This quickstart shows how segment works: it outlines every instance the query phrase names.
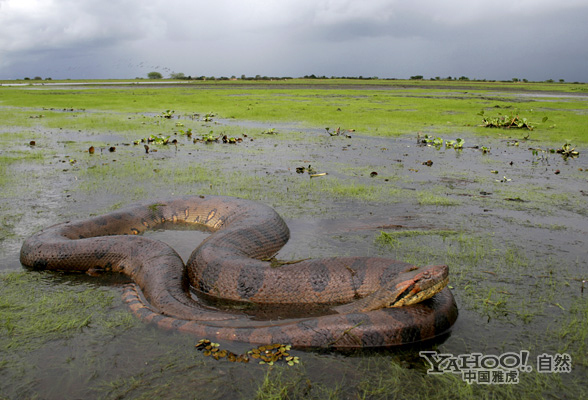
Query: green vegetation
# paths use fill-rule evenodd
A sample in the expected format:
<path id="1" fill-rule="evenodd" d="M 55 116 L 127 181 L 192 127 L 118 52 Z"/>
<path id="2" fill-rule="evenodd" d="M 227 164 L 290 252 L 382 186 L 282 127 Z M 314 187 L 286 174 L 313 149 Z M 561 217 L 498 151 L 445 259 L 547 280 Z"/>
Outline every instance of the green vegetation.
<path id="1" fill-rule="evenodd" d="M 262 345 L 249 350 L 242 354 L 237 355 L 229 350 L 221 348 L 219 343 L 212 342 L 207 339 L 200 339 L 195 347 L 207 357 L 211 357 L 217 360 L 225 359 L 231 362 L 239 362 L 243 363 L 256 362 L 262 365 L 267 365 L 271 366 L 275 363 L 282 362 L 290 366 L 299 365 L 299 357 L 290 355 L 291 350 L 291 346 L 286 344 L 280 344 Z"/>
<path id="2" fill-rule="evenodd" d="M 567 142 L 563 144 L 561 148 L 556 150 L 556 153 L 561 154 L 564 158 L 573 157 L 571 158 L 578 157 L 580 153 L 574 148 L 576 147 L 572 147 L 571 143 Z"/>
<path id="3" fill-rule="evenodd" d="M 149 72 L 147 75 L 149 79 L 162 79 L 163 77 L 161 73 L 154 71 L 153 72 Z"/>
<path id="4" fill-rule="evenodd" d="M 29 351 L 57 339 L 64 339 L 72 337 L 87 329 L 98 329 L 116 331 L 130 327 L 138 322 L 129 313 L 122 311 L 113 313 L 109 312 L 115 300 L 115 296 L 111 291 L 85 285 L 73 286 L 65 285 L 58 289 L 47 292 L 47 285 L 55 286 L 55 275 L 46 273 L 12 272 L 0 274 L 0 349 L 3 353 L 24 350 Z M 116 299 L 117 304 L 121 299 Z"/>
<path id="5" fill-rule="evenodd" d="M 378 244 L 393 251 L 394 257 L 419 265 L 438 264 L 442 263 L 450 266 L 450 286 L 457 291 L 460 305 L 479 313 L 487 318 L 526 324 L 533 320 L 542 320 L 546 313 L 546 304 L 560 303 L 559 294 L 562 286 L 567 286 L 564 270 L 562 276 L 556 276 L 548 263 L 544 265 L 531 264 L 529 258 L 515 245 L 501 245 L 490 235 L 481 237 L 448 231 L 429 231 L 401 230 L 390 232 L 382 232 L 375 238 Z M 560 341 L 567 343 L 562 347 L 586 363 L 586 358 L 582 353 L 587 343 L 577 340 L 586 337 L 581 332 L 583 323 L 580 322 L 585 305 L 583 301 L 571 306 L 568 321 L 560 334 Z M 531 286 L 523 292 L 517 291 L 517 287 L 527 280 L 530 272 L 536 276 Z"/>
<path id="6" fill-rule="evenodd" d="M 502 128 L 508 129 L 513 128 L 533 130 L 535 126 L 530 122 L 527 118 L 519 116 L 519 110 L 516 110 L 508 115 L 504 115 L 500 114 L 495 117 L 490 117 L 484 116 L 485 112 L 484 109 L 477 114 L 483 117 L 483 126 L 487 127 Z M 546 115 L 542 120 L 542 123 L 544 123 L 549 119 Z"/>
<path id="7" fill-rule="evenodd" d="M 515 400 L 521 398 L 542 398 L 546 392 L 554 390 L 564 390 L 572 395 L 581 396 L 583 392 L 580 381 L 563 383 L 559 377 L 547 374 L 533 373 L 521 374 L 519 385 L 482 385 L 468 384 L 461 380 L 460 376 L 452 374 L 426 375 L 424 364 L 417 364 L 409 368 L 397 357 L 387 354 L 382 356 L 375 355 L 368 360 L 360 360 L 357 365 L 357 372 L 346 371 L 352 379 L 358 378 L 358 384 L 350 388 L 346 386 L 346 381 L 342 376 L 339 380 L 333 377 L 329 382 L 316 382 L 304 368 L 296 370 L 281 368 L 267 369 L 254 397 L 260 400 L 276 400 L 305 398 L 318 399 L 342 399 L 346 398 L 373 399 L 399 398 L 422 399 L 449 398 L 454 399 L 487 399 L 498 398 Z"/>
<path id="8" fill-rule="evenodd" d="M 418 203 L 421 205 L 432 206 L 442 206 L 444 207 L 455 206 L 459 204 L 459 201 L 448 197 L 449 196 L 439 195 L 426 191 L 422 191 L 417 194 Z"/>
<path id="9" fill-rule="evenodd" d="M 312 81 L 312 87 L 305 79 L 269 82 L 244 81 L 190 82 L 177 87 L 153 89 L 147 85 L 131 84 L 125 87 L 109 87 L 91 86 L 78 89 L 53 87 L 38 87 L 34 89 L 4 87 L 0 93 L 0 101 L 4 106 L 23 107 L 32 110 L 48 109 L 43 114 L 47 117 L 51 110 L 82 109 L 95 111 L 138 112 L 159 112 L 163 104 L 173 105 L 176 113 L 201 113 L 212 108 L 219 118 L 248 120 L 293 122 L 307 127 L 328 126 L 339 126 L 345 129 L 353 129 L 359 134 L 390 136 L 413 133 L 433 127 L 435 134 L 471 131 L 488 134 L 475 126 L 480 122 L 476 116 L 480 109 L 511 108 L 514 104 L 521 113 L 538 114 L 554 122 L 552 126 L 536 128 L 533 140 L 561 141 L 564 133 L 571 136 L 566 138 L 578 143 L 588 143 L 588 134 L 585 113 L 580 112 L 587 107 L 583 98 L 565 100 L 541 95 L 544 90 L 559 91 L 563 94 L 581 89 L 581 85 L 565 84 L 561 85 L 477 82 L 468 82 L 468 91 L 464 93 L 462 83 L 442 81 L 410 81 L 409 87 L 405 81 L 384 81 L 378 80 L 360 81 L 342 80 Z M 533 96 L 517 97 L 514 89 L 529 93 Z M 507 89 L 512 91 L 507 95 L 499 91 Z"/>
<path id="10" fill-rule="evenodd" d="M 549 333 L 550 335 L 554 336 L 557 341 L 563 341 L 558 351 L 570 353 L 578 365 L 588 366 L 588 301 L 578 296 L 569 307 L 570 318 L 562 324 L 553 324 Z"/>
<path id="11" fill-rule="evenodd" d="M 376 239 L 377 242 L 381 244 L 396 247 L 400 245 L 400 238 L 411 238 L 421 236 L 438 236 L 444 238 L 449 236 L 459 234 L 455 231 L 444 230 L 446 231 L 434 230 L 427 231 L 425 230 L 401 230 L 399 231 L 386 232 L 384 231 L 380 232 L 380 235 Z"/>

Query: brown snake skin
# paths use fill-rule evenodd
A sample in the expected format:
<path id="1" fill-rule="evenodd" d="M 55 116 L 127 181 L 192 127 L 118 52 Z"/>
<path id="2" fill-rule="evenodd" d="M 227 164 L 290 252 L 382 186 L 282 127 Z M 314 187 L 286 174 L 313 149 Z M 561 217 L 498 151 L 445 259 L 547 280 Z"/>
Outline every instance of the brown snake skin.
<path id="1" fill-rule="evenodd" d="M 31 268 L 83 272 L 102 270 L 122 273 L 132 278 L 140 290 L 134 284 L 126 289 L 124 297 L 133 312 L 144 320 L 213 340 L 232 340 L 255 344 L 287 343 L 299 348 L 310 347 L 356 348 L 396 346 L 430 339 L 447 331 L 457 318 L 457 306 L 448 287 L 422 303 L 398 308 L 387 308 L 371 311 L 266 321 L 254 320 L 244 314 L 216 309 L 190 295 L 188 277 L 193 291 L 210 299 L 225 298 L 232 301 L 261 304 L 292 305 L 341 304 L 367 295 L 412 265 L 391 259 L 371 257 L 347 257 L 306 260 L 272 269 L 268 260 L 289 240 L 289 231 L 284 221 L 272 208 L 257 202 L 223 196 L 186 196 L 170 199 L 133 205 L 107 214 L 79 221 L 62 223 L 45 229 L 25 240 L 21 250 L 21 263 Z M 186 266 L 174 250 L 162 242 L 137 235 L 147 230 L 169 227 L 169 224 L 204 226 L 213 232 L 192 254 Z"/>

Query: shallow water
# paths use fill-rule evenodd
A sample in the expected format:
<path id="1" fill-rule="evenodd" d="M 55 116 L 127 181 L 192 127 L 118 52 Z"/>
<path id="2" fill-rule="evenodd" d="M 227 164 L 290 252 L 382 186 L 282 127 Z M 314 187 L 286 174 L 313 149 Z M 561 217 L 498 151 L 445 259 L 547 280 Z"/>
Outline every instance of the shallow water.
<path id="1" fill-rule="evenodd" d="M 574 321 L 573 304 L 586 305 L 588 289 L 581 289 L 588 267 L 588 165 L 585 148 L 578 159 L 564 159 L 561 155 L 543 151 L 534 155 L 530 148 L 549 148 L 530 141 L 503 139 L 466 135 L 463 150 L 423 145 L 416 137 L 378 138 L 357 135 L 330 137 L 321 129 L 299 129 L 290 125 L 273 124 L 280 135 L 261 135 L 236 145 L 194 143 L 181 137 L 178 144 L 148 155 L 116 135 L 90 135 L 86 133 L 39 131 L 38 135 L 59 135 L 49 148 L 56 154 L 42 163 L 15 163 L 9 169 L 22 180 L 2 202 L 0 212 L 11 233 L 0 241 L 1 271 L 21 270 L 18 254 L 23 238 L 43 227 L 74 218 L 85 218 L 137 200 L 200 192 L 231 193 L 233 182 L 222 188 L 203 182 L 160 184 L 154 171 L 152 180 L 124 175 L 116 178 L 87 176 L 83 170 L 135 160 L 168 171 L 195 165 L 209 166 L 212 174 L 229 171 L 262 181 L 258 189 L 244 193 L 276 208 L 291 228 L 291 241 L 277 254 L 280 259 L 353 255 L 384 256 L 421 264 L 448 263 L 453 277 L 450 284 L 461 312 L 455 326 L 442 343 L 425 344 L 423 348 L 454 354 L 472 353 L 497 354 L 530 350 L 531 365 L 539 354 L 569 352 L 578 360 L 571 373 L 558 375 L 574 394 L 585 388 L 586 358 L 578 353 L 583 343 L 571 343 L 557 328 Z M 414 350 L 345 354 L 295 351 L 303 363 L 298 367 L 232 364 L 207 358 L 192 348 L 198 339 L 159 330 L 138 322 L 128 328 L 104 332 L 91 325 L 71 337 L 45 343 L 31 351 L 11 352 L 5 364 L 0 363 L 0 396 L 54 398 L 200 398 L 253 397 L 268 377 L 289 388 L 293 397 L 318 397 L 335 392 L 341 398 L 386 398 L 370 393 L 365 387 L 377 386 L 378 370 L 395 362 L 423 376 L 423 361 Z M 105 290 L 116 295 L 111 312 L 127 310 L 119 298 L 124 280 L 62 275 L 45 278 L 44 291 L 73 287 Z M 184 260 L 207 234 L 199 231 L 157 231 L 148 234 L 173 246 Z M 395 245 L 385 247 L 375 240 L 381 232 L 420 231 L 418 236 L 400 237 Z M 95 158 L 82 154 L 86 140 L 105 142 Z M 314 178 L 296 172 L 297 167 L 310 166 L 329 175 Z M 549 381 L 543 392 L 558 396 L 558 380 Z M 340 195 L 333 190 L 352 183 L 358 191 Z M 225 343 L 235 352 L 246 351 L 251 345 Z M 110 155 L 105 149 L 116 144 L 117 152 Z M 218 121 L 222 124 L 239 125 L 239 121 Z M 258 128 L 258 124 L 243 123 L 246 128 Z M 141 192 L 130 190 L 142 184 Z"/>

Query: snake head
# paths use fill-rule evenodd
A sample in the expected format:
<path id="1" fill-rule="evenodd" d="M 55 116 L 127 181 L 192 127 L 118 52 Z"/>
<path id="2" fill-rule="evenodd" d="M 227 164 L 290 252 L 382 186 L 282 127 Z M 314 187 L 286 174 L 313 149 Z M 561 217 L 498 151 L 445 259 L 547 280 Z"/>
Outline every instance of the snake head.
<path id="1" fill-rule="evenodd" d="M 412 269 L 399 275 L 399 277 L 392 282 L 396 283 L 393 289 L 388 285 L 385 287 L 390 295 L 387 307 L 399 307 L 418 303 L 431 297 L 443 289 L 448 284 L 449 278 L 449 268 L 445 265 L 436 265 Z"/>
<path id="2" fill-rule="evenodd" d="M 354 302 L 333 308 L 336 312 L 344 314 L 356 312 L 365 312 L 387 307 L 400 307 L 418 303 L 423 301 L 431 297 L 442 290 L 448 283 L 449 268 L 445 265 L 433 265 L 435 266 L 417 267 L 413 267 L 399 274 L 392 280 L 388 282 L 379 289 L 363 298 Z"/>

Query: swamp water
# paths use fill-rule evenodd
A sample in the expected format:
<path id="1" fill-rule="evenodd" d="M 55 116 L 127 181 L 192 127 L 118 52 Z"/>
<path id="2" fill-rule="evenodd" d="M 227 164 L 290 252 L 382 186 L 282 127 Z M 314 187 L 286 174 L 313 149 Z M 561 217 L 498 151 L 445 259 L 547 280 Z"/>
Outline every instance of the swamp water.
<path id="1" fill-rule="evenodd" d="M 0 242 L 0 309 L 7 310 L 1 323 L 0 398 L 74 399 L 79 398 L 350 398 L 531 398 L 536 397 L 575 398 L 586 397 L 588 293 L 587 277 L 588 263 L 588 162 L 583 148 L 579 158 L 564 158 L 542 144 L 459 134 L 466 141 L 462 149 L 428 146 L 415 137 L 385 138 L 330 136 L 321 131 L 288 132 L 275 125 L 278 135 L 249 135 L 240 144 L 198 143 L 178 135 L 176 145 L 152 146 L 149 153 L 124 137 L 101 136 L 45 128 L 32 131 L 29 139 L 13 148 L 21 153 L 43 153 L 42 162 L 13 162 L 3 170 L 9 176 L 0 208 L 4 233 Z M 447 338 L 415 348 L 346 353 L 291 351 L 301 360 L 296 366 L 229 363 L 206 357 L 194 347 L 199 339 L 145 325 L 130 314 L 120 297 L 126 280 L 110 276 L 99 278 L 22 270 L 17 256 L 23 239 L 43 227 L 66 220 L 100 214 L 138 200 L 164 198 L 184 194 L 221 194 L 252 198 L 270 204 L 284 217 L 291 230 L 291 240 L 277 255 L 282 260 L 348 255 L 383 256 L 423 265 L 445 263 L 450 266 L 450 284 L 461 314 Z M 430 365 L 418 354 L 419 349 L 455 355 L 477 353 L 492 355 L 529 350 L 530 371 L 518 371 L 519 384 L 466 384 L 460 374 L 426 375 Z M 149 234 L 171 244 L 185 260 L 204 235 L 200 232 L 164 231 Z M 573 366 L 570 373 L 537 373 L 538 355 L 570 354 Z M 246 352 L 252 346 L 236 343 L 221 343 L 235 353 Z M 64 314 L 66 320 L 50 321 L 47 313 Z M 94 155 L 86 151 L 90 144 L 96 147 Z M 71 330 L 62 326 L 73 321 Z"/>

